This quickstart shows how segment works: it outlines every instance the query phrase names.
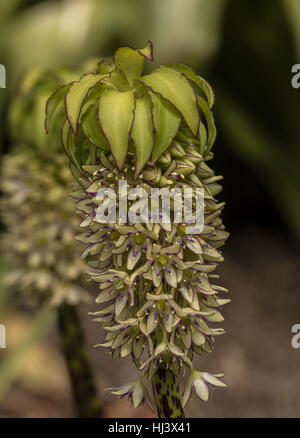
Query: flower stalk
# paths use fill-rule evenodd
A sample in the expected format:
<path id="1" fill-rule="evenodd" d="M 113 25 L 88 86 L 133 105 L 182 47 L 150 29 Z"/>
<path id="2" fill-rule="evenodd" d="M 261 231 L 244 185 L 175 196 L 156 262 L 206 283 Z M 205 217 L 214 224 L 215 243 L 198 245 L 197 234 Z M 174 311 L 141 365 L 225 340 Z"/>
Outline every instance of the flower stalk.
<path id="1" fill-rule="evenodd" d="M 77 417 L 82 418 L 101 418 L 103 415 L 102 405 L 98 396 L 97 391 L 87 355 L 85 338 L 76 306 L 64 303 L 58 307 L 58 326 L 62 350 L 67 366 L 71 382 L 74 403 L 74 407 Z"/>
<path id="2" fill-rule="evenodd" d="M 182 399 L 179 385 L 177 377 L 171 369 L 167 367 L 166 361 L 162 361 L 159 365 L 157 370 L 154 374 L 152 378 L 152 382 L 155 406 L 156 406 L 157 412 L 159 418 L 184 418 L 185 416 L 182 404 Z"/>

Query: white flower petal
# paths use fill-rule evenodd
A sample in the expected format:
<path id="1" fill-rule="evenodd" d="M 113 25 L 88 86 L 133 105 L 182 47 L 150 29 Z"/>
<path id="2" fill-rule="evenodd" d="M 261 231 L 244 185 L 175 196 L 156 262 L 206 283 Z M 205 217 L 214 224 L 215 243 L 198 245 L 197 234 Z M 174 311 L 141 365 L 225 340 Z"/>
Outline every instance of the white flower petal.
<path id="1" fill-rule="evenodd" d="M 191 345 L 191 333 L 189 329 L 185 329 L 182 327 L 180 327 L 179 330 L 180 339 L 181 339 L 187 349 L 189 349 Z"/>
<path id="2" fill-rule="evenodd" d="M 202 375 L 203 379 L 208 383 L 215 386 L 222 387 L 226 387 L 226 384 L 224 383 L 216 377 L 215 376 L 210 374 L 206 372 L 205 371 Z"/>
<path id="3" fill-rule="evenodd" d="M 189 383 L 185 389 L 184 393 L 182 397 L 182 404 L 184 408 L 187 403 L 190 397 L 191 393 L 192 386 L 191 383 L 190 384 Z"/>
<path id="4" fill-rule="evenodd" d="M 205 342 L 205 336 L 201 333 L 198 331 L 194 329 L 192 329 L 192 339 L 194 344 L 198 346 L 200 346 L 204 344 Z"/>
<path id="5" fill-rule="evenodd" d="M 144 399 L 144 388 L 142 384 L 138 381 L 134 386 L 134 388 L 132 394 L 132 401 L 135 408 L 139 407 L 142 403 Z"/>
<path id="6" fill-rule="evenodd" d="M 128 295 L 126 294 L 124 295 L 120 295 L 117 299 L 115 303 L 115 312 L 116 316 L 119 316 L 122 311 L 126 305 L 128 300 Z"/>
<path id="7" fill-rule="evenodd" d="M 149 314 L 148 318 L 147 319 L 147 331 L 148 335 L 152 333 L 154 331 L 158 324 L 159 320 L 159 316 L 157 310 L 153 309 Z"/>
<path id="8" fill-rule="evenodd" d="M 196 238 L 189 236 L 185 238 L 185 244 L 189 250 L 190 249 L 193 252 L 197 254 L 202 254 L 203 252 L 202 246 L 201 245 Z"/>
<path id="9" fill-rule="evenodd" d="M 130 355 L 132 351 L 132 338 L 124 344 L 122 345 L 121 350 L 121 357 L 124 358 Z"/>
<path id="10" fill-rule="evenodd" d="M 176 272 L 174 268 L 174 267 L 169 265 L 169 267 L 168 265 L 164 271 L 164 276 L 168 284 L 172 287 L 176 288 L 177 286 L 177 279 Z"/>
<path id="11" fill-rule="evenodd" d="M 199 377 L 194 380 L 193 385 L 195 389 L 196 393 L 201 400 L 206 401 L 208 400 L 209 396 L 209 391 L 208 387 L 204 381 L 201 377 Z"/>
<path id="12" fill-rule="evenodd" d="M 128 383 L 119 387 L 115 387 L 107 388 L 108 391 L 112 391 L 110 392 L 115 395 L 121 395 L 119 396 L 125 395 L 125 394 L 130 392 L 134 384 L 135 383 Z"/>
<path id="13" fill-rule="evenodd" d="M 171 353 L 172 353 L 177 356 L 184 356 L 184 354 L 182 350 L 177 346 L 175 344 L 169 343 L 168 347 Z"/>
<path id="14" fill-rule="evenodd" d="M 139 359 L 141 355 L 144 348 L 145 342 L 145 340 L 143 336 L 139 336 L 138 340 L 136 337 L 133 341 L 133 354 L 136 359 Z"/>
<path id="15" fill-rule="evenodd" d="M 127 268 L 128 270 L 132 270 L 136 265 L 140 258 L 142 254 L 142 250 L 141 249 L 136 247 L 132 247 L 129 252 L 128 254 L 127 263 Z"/>

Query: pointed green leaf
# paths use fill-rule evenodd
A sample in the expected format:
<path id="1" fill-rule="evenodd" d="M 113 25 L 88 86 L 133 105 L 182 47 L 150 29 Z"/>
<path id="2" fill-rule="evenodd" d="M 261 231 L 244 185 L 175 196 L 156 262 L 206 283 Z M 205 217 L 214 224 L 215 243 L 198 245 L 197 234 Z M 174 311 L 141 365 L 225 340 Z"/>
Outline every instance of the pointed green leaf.
<path id="1" fill-rule="evenodd" d="M 155 161 L 163 154 L 170 145 L 178 130 L 181 118 L 178 112 L 169 102 L 165 100 L 160 96 L 154 93 L 150 93 L 153 104 L 153 115 L 154 123 L 156 131 L 156 139 L 154 147 L 152 156 L 152 160 Z"/>
<path id="2" fill-rule="evenodd" d="M 193 134 L 196 136 L 198 133 L 200 119 L 195 92 L 186 78 L 182 73 L 174 69 L 166 67 L 161 67 L 150 74 L 142 77 L 139 79 L 153 91 L 169 101 L 179 110 Z"/>
<path id="3" fill-rule="evenodd" d="M 211 149 L 215 141 L 217 133 L 212 112 L 209 108 L 207 103 L 202 97 L 198 96 L 198 101 L 199 105 L 202 110 L 206 120 L 207 129 L 208 135 L 207 142 L 207 146 L 205 150 L 205 154 L 207 154 Z"/>
<path id="4" fill-rule="evenodd" d="M 73 131 L 77 136 L 78 126 L 78 122 L 84 101 L 90 90 L 106 76 L 103 75 L 92 73 L 83 76 L 78 82 L 74 82 L 68 91 L 65 97 L 65 105 L 67 117 Z"/>
<path id="5" fill-rule="evenodd" d="M 105 79 L 104 77 L 103 82 L 111 88 L 115 88 L 119 90 L 120 91 L 126 91 L 130 90 L 130 88 L 129 83 L 123 71 L 122 71 L 118 69 L 114 69 Z"/>
<path id="6" fill-rule="evenodd" d="M 147 95 L 136 99 L 135 116 L 132 131 L 132 137 L 135 145 L 136 151 L 136 167 L 135 176 L 137 177 L 150 157 L 153 149 L 154 141 L 154 130 L 152 114 L 152 103 L 150 97 Z"/>
<path id="7" fill-rule="evenodd" d="M 49 133 L 50 127 L 56 113 L 59 107 L 63 104 L 63 100 L 65 95 L 68 91 L 72 85 L 72 83 L 66 85 L 64 85 L 59 88 L 51 95 L 46 104 L 46 110 L 45 129 L 47 133 Z"/>
<path id="8" fill-rule="evenodd" d="M 114 62 L 115 66 L 123 72 L 132 86 L 134 79 L 140 77 L 143 72 L 144 67 L 145 57 L 146 57 L 152 60 L 152 46 L 150 42 L 145 48 L 140 50 L 136 50 L 130 47 L 122 47 L 117 50 L 114 57 Z"/>
<path id="9" fill-rule="evenodd" d="M 130 129 L 131 129 L 134 117 L 134 99 L 133 92 L 129 91 L 125 92 L 121 92 L 113 89 L 107 89 L 100 98 L 99 107 L 99 117 L 101 126 L 104 133 L 109 142 L 111 150 L 119 170 L 121 170 L 125 160 L 127 152 Z"/>
<path id="10" fill-rule="evenodd" d="M 187 79 L 188 79 L 194 82 L 202 91 L 206 97 L 208 104 L 209 108 L 212 108 L 214 104 L 215 98 L 212 88 L 208 82 L 201 77 L 195 74 L 195 72 L 188 66 L 184 64 L 180 63 L 178 64 L 166 64 L 166 65 L 175 69 L 179 71 L 185 75 Z"/>
<path id="11" fill-rule="evenodd" d="M 98 117 L 98 105 L 91 105 L 85 114 L 82 118 L 82 127 L 85 134 L 88 139 L 92 144 L 101 149 L 107 151 L 109 150 L 109 148 L 107 140 L 101 131 L 101 128 Z"/>
<path id="12" fill-rule="evenodd" d="M 200 153 L 203 154 L 204 154 L 206 147 L 208 136 L 206 128 L 204 124 L 205 123 L 200 123 L 199 133 L 200 149 Z"/>
<path id="13" fill-rule="evenodd" d="M 69 166 L 71 172 L 73 177 L 78 183 L 80 185 L 81 185 L 80 178 L 81 178 L 82 174 L 79 170 L 77 166 L 74 165 L 72 161 L 70 161 Z"/>
<path id="14" fill-rule="evenodd" d="M 151 61 L 153 61 L 153 45 L 151 41 L 148 41 L 148 42 L 145 48 L 141 49 L 138 49 L 138 52 L 147 59 Z"/>
<path id="15" fill-rule="evenodd" d="M 32 128 L 29 134 L 35 143 L 37 147 L 42 150 L 46 146 L 46 142 L 49 141 L 49 136 L 48 138 L 45 132 L 45 119 L 44 114 L 45 108 L 45 104 L 49 95 L 49 90 L 45 89 L 40 89 L 37 96 L 38 98 L 34 101 L 31 109 L 32 115 Z M 58 133 L 59 136 L 59 130 Z"/>
<path id="16" fill-rule="evenodd" d="M 72 163 L 80 170 L 80 167 L 76 160 L 75 151 L 76 153 L 76 146 L 72 132 L 69 124 L 68 121 L 65 121 L 62 132 L 62 143 L 66 154 Z"/>

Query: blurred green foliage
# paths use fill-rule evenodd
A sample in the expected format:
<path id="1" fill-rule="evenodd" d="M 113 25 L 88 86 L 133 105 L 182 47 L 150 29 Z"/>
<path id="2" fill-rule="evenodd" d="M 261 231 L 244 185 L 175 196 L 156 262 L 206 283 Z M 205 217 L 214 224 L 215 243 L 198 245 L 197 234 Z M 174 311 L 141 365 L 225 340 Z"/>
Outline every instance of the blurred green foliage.
<path id="1" fill-rule="evenodd" d="M 256 1 L 245 0 L 241 2 L 230 0 L 227 5 L 224 21 L 222 44 L 215 69 L 214 79 L 217 83 L 219 131 L 223 134 L 223 143 L 228 151 L 254 169 L 262 184 L 275 202 L 283 220 L 292 234 L 300 242 L 300 204 L 299 200 L 300 182 L 300 133 L 298 117 L 299 94 L 291 85 L 291 66 L 297 62 L 296 39 L 289 20 L 289 16 L 300 19 L 300 9 L 291 11 L 291 7 L 295 6 L 295 2 L 275 0 Z M 249 187 L 254 186 L 256 181 L 251 181 L 241 168 L 243 174 L 235 173 L 235 177 Z M 261 212 L 257 211 L 257 218 L 263 220 L 264 208 Z M 247 195 L 242 202 L 247 203 Z"/>

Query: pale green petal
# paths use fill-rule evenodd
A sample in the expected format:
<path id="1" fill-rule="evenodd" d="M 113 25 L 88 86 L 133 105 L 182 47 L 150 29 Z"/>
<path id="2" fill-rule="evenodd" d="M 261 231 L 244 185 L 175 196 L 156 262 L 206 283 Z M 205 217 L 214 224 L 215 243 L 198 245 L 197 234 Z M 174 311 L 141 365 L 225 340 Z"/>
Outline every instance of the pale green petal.
<path id="1" fill-rule="evenodd" d="M 192 382 L 188 382 L 183 395 L 182 398 L 182 404 L 184 408 L 187 403 L 190 397 L 192 388 Z"/>
<path id="2" fill-rule="evenodd" d="M 204 381 L 200 376 L 199 378 L 195 379 L 193 385 L 195 389 L 196 393 L 201 400 L 206 401 L 208 400 L 209 396 L 209 391 L 208 387 Z"/>
<path id="3" fill-rule="evenodd" d="M 132 339 L 131 339 L 128 341 L 123 345 L 122 345 L 120 354 L 122 358 L 124 358 L 130 355 L 132 351 Z"/>
<path id="4" fill-rule="evenodd" d="M 204 344 L 206 339 L 204 335 L 198 331 L 194 329 L 192 331 L 192 338 L 193 342 L 195 345 L 200 346 Z"/>
<path id="5" fill-rule="evenodd" d="M 168 266 L 164 271 L 164 276 L 168 284 L 172 287 L 176 288 L 177 286 L 177 281 L 176 272 L 173 266 Z"/>
<path id="6" fill-rule="evenodd" d="M 139 407 L 142 403 L 144 399 L 144 388 L 142 384 L 138 381 L 134 386 L 132 394 L 132 401 L 135 408 Z"/>
<path id="7" fill-rule="evenodd" d="M 112 392 L 111 393 L 115 395 L 119 395 L 121 396 L 126 394 L 130 392 L 134 384 L 135 383 L 128 383 L 118 387 L 113 387 L 106 389 Z"/>
<path id="8" fill-rule="evenodd" d="M 157 310 L 153 309 L 149 314 L 147 320 L 147 332 L 149 336 L 153 331 L 154 331 L 157 326 L 159 321 L 158 314 Z"/>
<path id="9" fill-rule="evenodd" d="M 126 305 L 128 301 L 128 296 L 127 294 L 125 295 L 120 295 L 117 299 L 115 305 L 115 312 L 116 316 L 119 316 L 123 310 Z"/>
<path id="10" fill-rule="evenodd" d="M 130 270 L 134 269 L 134 268 L 140 259 L 142 254 L 142 249 L 140 248 L 132 247 L 129 252 L 128 254 L 127 261 L 127 269 Z"/>
<path id="11" fill-rule="evenodd" d="M 225 385 L 223 382 L 213 375 L 210 374 L 206 372 L 203 372 L 202 375 L 203 379 L 208 383 L 215 386 L 222 387 L 226 387 L 226 383 Z"/>

